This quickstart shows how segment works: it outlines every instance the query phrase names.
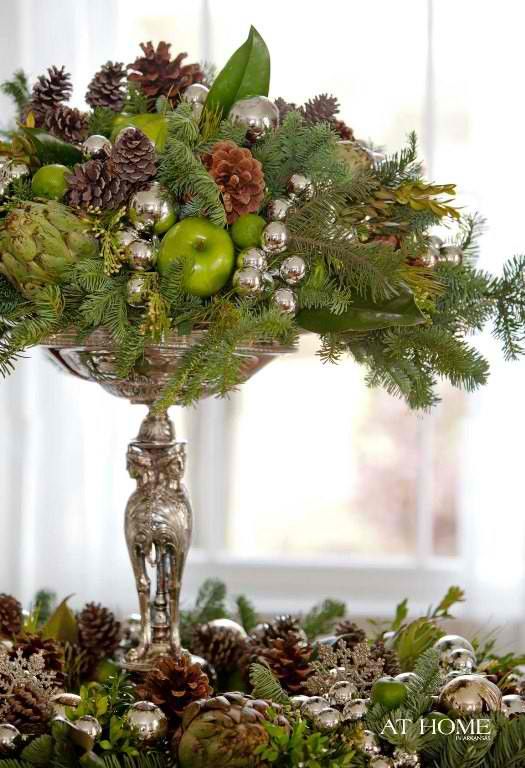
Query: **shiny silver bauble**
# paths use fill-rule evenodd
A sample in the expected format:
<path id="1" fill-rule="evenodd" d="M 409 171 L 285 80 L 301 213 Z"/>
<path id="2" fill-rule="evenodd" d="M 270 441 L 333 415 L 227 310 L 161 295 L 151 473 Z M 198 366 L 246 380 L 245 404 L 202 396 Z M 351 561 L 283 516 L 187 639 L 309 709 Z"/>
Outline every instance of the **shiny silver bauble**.
<path id="1" fill-rule="evenodd" d="M 464 674 L 471 674 L 476 668 L 477 662 L 475 654 L 470 649 L 458 648 L 447 653 L 443 664 L 447 667 L 449 671 L 455 671 Z"/>
<path id="2" fill-rule="evenodd" d="M 370 762 L 370 768 L 393 768 L 393 764 L 391 759 L 387 757 L 382 756 L 372 757 L 372 759 Z"/>
<path id="3" fill-rule="evenodd" d="M 315 715 L 313 719 L 314 724 L 317 730 L 327 733 L 334 731 L 338 728 L 342 721 L 342 715 L 337 709 L 329 707 L 322 710 Z"/>
<path id="4" fill-rule="evenodd" d="M 3 722 L 0 726 L 0 754 L 8 754 L 16 749 L 21 735 L 19 731 L 15 726 Z"/>
<path id="5" fill-rule="evenodd" d="M 301 709 L 303 705 L 307 701 L 308 701 L 310 697 L 305 695 L 300 694 L 290 697 L 290 702 L 292 706 L 296 709 Z"/>
<path id="6" fill-rule="evenodd" d="M 144 274 L 137 273 L 137 274 L 130 277 L 127 283 L 127 303 L 131 306 L 137 308 L 143 306 L 147 301 L 149 293 L 149 282 Z"/>
<path id="7" fill-rule="evenodd" d="M 346 680 L 342 680 L 335 683 L 331 687 L 328 694 L 329 698 L 331 704 L 337 706 L 343 706 L 349 701 L 356 697 L 358 692 L 355 684 Z"/>
<path id="8" fill-rule="evenodd" d="M 145 701 L 138 701 L 131 706 L 126 715 L 126 720 L 131 731 L 135 738 L 144 745 L 150 745 L 155 743 L 166 735 L 168 726 L 167 718 L 160 708 L 151 702 Z"/>
<path id="9" fill-rule="evenodd" d="M 28 176 L 30 173 L 29 167 L 24 163 L 20 161 L 10 161 L 5 168 L 5 172 L 7 176 L 9 182 Z"/>
<path id="10" fill-rule="evenodd" d="M 239 639 L 246 639 L 248 635 L 242 626 L 236 621 L 226 618 L 213 619 L 207 623 L 207 626 L 213 628 L 219 628 L 222 630 L 226 630 Z"/>
<path id="11" fill-rule="evenodd" d="M 280 267 L 280 275 L 283 281 L 290 285 L 296 285 L 304 279 L 306 272 L 306 265 L 303 258 L 295 255 L 296 256 L 291 256 L 284 259 Z"/>
<path id="12" fill-rule="evenodd" d="M 460 675 L 446 683 L 439 696 L 439 708 L 447 714 L 459 716 L 473 716 L 481 714 L 488 714 L 501 710 L 502 695 L 500 689 L 485 677 L 480 675 Z"/>
<path id="13" fill-rule="evenodd" d="M 140 236 L 136 229 L 131 227 L 127 227 L 116 232 L 116 237 L 121 248 L 127 248 L 130 244 L 136 240 L 140 239 Z"/>
<path id="14" fill-rule="evenodd" d="M 278 288 L 272 296 L 272 301 L 275 307 L 281 312 L 285 314 L 295 314 L 297 310 L 297 300 L 293 291 L 289 288 Z"/>
<path id="15" fill-rule="evenodd" d="M 266 209 L 266 216 L 269 221 L 284 221 L 289 211 L 293 204 L 291 200 L 282 198 L 277 198 L 270 201 Z"/>
<path id="16" fill-rule="evenodd" d="M 312 198 L 314 190 L 313 188 L 312 181 L 307 177 L 302 174 L 296 173 L 290 177 L 287 186 L 287 191 L 292 197 L 299 197 L 307 200 Z"/>
<path id="17" fill-rule="evenodd" d="M 95 717 L 88 715 L 84 715 L 84 716 L 74 721 L 75 728 L 81 731 L 90 739 L 94 741 L 102 734 L 102 728 L 99 722 Z"/>
<path id="18" fill-rule="evenodd" d="M 396 680 L 405 684 L 408 684 L 412 682 L 419 682 L 421 678 L 416 673 L 412 672 L 404 672 L 395 676 L 395 680 Z"/>
<path id="19" fill-rule="evenodd" d="M 308 719 L 312 719 L 323 710 L 330 708 L 330 704 L 325 698 L 318 696 L 308 697 L 301 707 L 301 714 Z"/>
<path id="20" fill-rule="evenodd" d="M 263 272 L 267 269 L 267 259 L 266 255 L 262 249 L 254 247 L 250 247 L 242 250 L 237 257 L 237 263 L 240 268 L 246 268 L 250 267 Z"/>
<path id="21" fill-rule="evenodd" d="M 415 753 L 411 752 L 407 752 L 404 750 L 399 748 L 394 751 L 393 760 L 393 768 L 419 768 L 420 764 L 420 757 Z"/>
<path id="22" fill-rule="evenodd" d="M 166 198 L 166 194 L 161 185 L 157 182 L 153 182 L 147 189 L 138 191 L 132 197 L 128 209 L 128 216 L 133 226 L 140 232 L 147 231 L 155 231 L 160 235 L 176 222 L 175 211 L 172 205 Z"/>
<path id="23" fill-rule="evenodd" d="M 464 637 L 457 635 L 450 634 L 442 637 L 435 642 L 433 648 L 439 652 L 441 661 L 446 664 L 447 657 L 449 652 L 458 649 L 467 649 L 474 653 L 474 649 L 471 643 Z"/>
<path id="24" fill-rule="evenodd" d="M 453 245 L 445 245 L 440 248 L 439 253 L 439 261 L 449 263 L 457 266 L 462 264 L 463 260 L 463 250 L 459 246 Z"/>
<path id="25" fill-rule="evenodd" d="M 346 721 L 350 721 L 355 722 L 365 717 L 368 711 L 368 705 L 369 703 L 367 699 L 358 698 L 348 702 L 344 707 L 343 712 L 343 719 Z"/>
<path id="26" fill-rule="evenodd" d="M 433 268 L 437 263 L 439 261 L 440 253 L 439 249 L 433 245 L 429 244 L 425 252 L 420 256 L 421 260 L 424 267 L 429 268 Z"/>
<path id="27" fill-rule="evenodd" d="M 379 755 L 381 750 L 380 749 L 380 741 L 376 734 L 368 730 L 364 730 L 362 734 L 362 738 L 360 741 L 359 746 L 362 751 L 371 756 Z"/>
<path id="28" fill-rule="evenodd" d="M 288 245 L 289 235 L 288 231 L 284 223 L 279 221 L 275 221 L 268 224 L 262 232 L 261 241 L 261 246 L 266 253 L 273 255 L 277 255 L 285 251 Z"/>
<path id="29" fill-rule="evenodd" d="M 51 697 L 51 704 L 53 715 L 53 717 L 66 717 L 66 709 L 77 709 L 81 701 L 81 697 L 76 694 L 70 693 L 57 693 Z"/>
<path id="30" fill-rule="evenodd" d="M 94 134 L 86 138 L 81 147 L 83 154 L 87 157 L 93 159 L 102 159 L 106 158 L 110 155 L 112 147 L 111 141 L 103 135 Z"/>
<path id="31" fill-rule="evenodd" d="M 157 250 L 152 242 L 140 239 L 136 239 L 129 244 L 125 249 L 126 261 L 129 267 L 134 270 L 144 272 L 153 269 L 157 260 Z"/>
<path id="32" fill-rule="evenodd" d="M 192 105 L 192 112 L 195 119 L 199 120 L 201 116 L 209 91 L 207 87 L 199 83 L 194 83 L 186 88 L 182 95 L 182 100 Z"/>
<path id="33" fill-rule="evenodd" d="M 240 124 L 246 128 L 248 138 L 252 141 L 256 141 L 260 139 L 269 131 L 276 129 L 279 124 L 279 110 L 271 100 L 264 96 L 255 96 L 250 98 L 246 98 L 235 102 L 230 111 L 229 116 L 229 120 L 235 124 Z"/>
<path id="34" fill-rule="evenodd" d="M 521 696 L 514 694 L 509 694 L 502 697 L 502 712 L 507 718 L 512 719 L 525 715 L 525 699 Z"/>

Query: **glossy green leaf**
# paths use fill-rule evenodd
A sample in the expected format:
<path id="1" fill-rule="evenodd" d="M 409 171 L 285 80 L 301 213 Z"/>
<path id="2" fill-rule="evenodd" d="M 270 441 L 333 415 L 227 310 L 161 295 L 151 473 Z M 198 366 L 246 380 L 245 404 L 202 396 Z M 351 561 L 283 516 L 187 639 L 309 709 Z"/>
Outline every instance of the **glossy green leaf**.
<path id="1" fill-rule="evenodd" d="M 123 114 L 115 117 L 111 137 L 114 142 L 118 134 L 123 128 L 131 126 L 140 130 L 152 141 L 153 141 L 158 152 L 161 152 L 164 148 L 167 136 L 168 124 L 167 118 L 164 114 L 154 113 L 142 113 L 144 114 L 130 115 Z"/>
<path id="2" fill-rule="evenodd" d="M 75 615 L 66 602 L 72 597 L 69 594 L 58 606 L 49 618 L 42 630 L 43 638 L 48 638 L 65 643 L 76 644 L 78 637 L 78 627 Z"/>
<path id="3" fill-rule="evenodd" d="M 23 126 L 21 129 L 30 140 L 35 149 L 35 153 L 42 165 L 57 163 L 64 165 L 71 166 L 82 161 L 83 157 L 81 151 L 76 147 L 38 128 L 31 128 Z"/>
<path id="4" fill-rule="evenodd" d="M 370 331 L 395 326 L 410 326 L 425 323 L 425 318 L 415 302 L 412 292 L 406 288 L 393 298 L 378 303 L 357 296 L 351 307 L 343 313 L 336 315 L 325 309 L 302 309 L 296 317 L 297 324 L 306 330 L 321 334 L 335 332 L 358 331 Z"/>
<path id="5" fill-rule="evenodd" d="M 244 98 L 260 95 L 267 96 L 269 91 L 270 79 L 270 54 L 265 42 L 256 29 L 252 25 L 248 37 L 241 47 L 237 49 L 217 76 L 209 92 L 206 103 L 206 109 L 218 112 L 226 117 L 235 102 Z"/>

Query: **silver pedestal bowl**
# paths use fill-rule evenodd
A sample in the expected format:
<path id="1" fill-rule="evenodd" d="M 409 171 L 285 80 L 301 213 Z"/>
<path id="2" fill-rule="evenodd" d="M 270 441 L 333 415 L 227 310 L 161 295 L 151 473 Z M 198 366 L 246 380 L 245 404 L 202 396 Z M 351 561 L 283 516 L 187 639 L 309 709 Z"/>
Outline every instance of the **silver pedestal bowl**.
<path id="1" fill-rule="evenodd" d="M 180 648 L 179 621 L 179 599 L 184 566 L 191 541 L 192 525 L 191 505 L 183 481 L 186 459 L 186 444 L 176 440 L 174 426 L 167 411 L 153 408 L 161 392 L 176 371 L 184 354 L 203 337 L 205 330 L 198 330 L 186 336 L 170 335 L 164 342 L 148 346 L 136 372 L 125 380 L 118 376 L 115 348 L 107 331 L 98 330 L 79 343 L 75 332 L 60 333 L 47 339 L 43 345 L 51 359 L 64 371 L 88 381 L 95 382 L 111 394 L 148 407 L 148 412 L 141 425 L 137 438 L 130 443 L 127 452 L 127 468 L 137 485 L 127 504 L 125 516 L 125 534 L 137 589 L 141 619 L 141 643 L 129 652 L 125 665 L 130 669 L 151 670 L 159 656 L 169 655 Z M 296 351 L 294 347 L 285 347 L 270 343 L 240 345 L 235 352 L 242 358 L 243 381 L 247 380 L 278 356 Z M 153 591 L 150 574 L 152 569 L 155 577 Z M 206 395 L 214 395 L 213 389 L 209 388 Z"/>

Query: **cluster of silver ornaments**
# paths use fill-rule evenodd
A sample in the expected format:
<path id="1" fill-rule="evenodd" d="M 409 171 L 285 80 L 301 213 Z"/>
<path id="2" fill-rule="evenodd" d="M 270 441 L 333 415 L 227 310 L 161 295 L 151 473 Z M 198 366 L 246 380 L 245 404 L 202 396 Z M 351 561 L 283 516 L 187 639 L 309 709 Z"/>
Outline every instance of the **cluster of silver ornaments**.
<path id="1" fill-rule="evenodd" d="M 190 104 L 192 108 L 192 114 L 197 121 L 200 119 L 209 91 L 207 87 L 198 83 L 194 83 L 186 88 L 182 95 L 182 100 Z"/>
<path id="2" fill-rule="evenodd" d="M 112 142 L 104 136 L 97 134 L 93 134 L 84 140 L 81 148 L 84 156 L 90 159 L 105 159 L 110 155 L 112 148 Z"/>
<path id="3" fill-rule="evenodd" d="M 0 198 L 4 196 L 7 192 L 9 185 L 14 181 L 29 175 L 30 171 L 28 166 L 24 162 L 3 158 L 5 159 L 0 158 Z"/>
<path id="4" fill-rule="evenodd" d="M 434 644 L 434 648 L 439 652 L 439 663 L 443 671 L 449 674 L 451 678 L 456 674 L 464 675 L 474 673 L 477 663 L 476 656 L 472 644 L 464 637 L 457 635 L 445 635 Z"/>
<path id="5" fill-rule="evenodd" d="M 160 708 L 151 702 L 145 701 L 138 701 L 131 706 L 126 715 L 126 720 L 131 731 L 135 738 L 145 746 L 151 746 L 166 736 L 168 725 L 167 718 Z"/>
<path id="6" fill-rule="evenodd" d="M 250 247 L 242 250 L 238 257 L 238 262 L 239 268 L 235 273 L 233 279 L 233 284 L 238 294 L 247 298 L 260 298 L 269 292 L 273 286 L 273 278 L 267 271 L 267 258 L 265 253 L 262 249 L 254 247 Z"/>
<path id="7" fill-rule="evenodd" d="M 418 755 L 415 753 L 407 752 L 399 748 L 394 751 L 392 764 L 393 768 L 419 768 L 420 764 L 420 760 Z"/>
<path id="8" fill-rule="evenodd" d="M 268 131 L 277 129 L 279 122 L 279 110 L 271 100 L 264 96 L 254 96 L 254 97 L 242 99 L 234 103 L 229 113 L 229 120 L 235 124 L 245 126 L 248 139 L 253 142 L 260 140 Z"/>
<path id="9" fill-rule="evenodd" d="M 433 267 L 440 262 L 446 262 L 455 265 L 460 265 L 463 261 L 463 251 L 459 246 L 450 244 L 445 244 L 442 239 L 436 236 L 431 236 L 429 240 L 427 251 L 423 256 L 424 265 L 428 267 Z"/>

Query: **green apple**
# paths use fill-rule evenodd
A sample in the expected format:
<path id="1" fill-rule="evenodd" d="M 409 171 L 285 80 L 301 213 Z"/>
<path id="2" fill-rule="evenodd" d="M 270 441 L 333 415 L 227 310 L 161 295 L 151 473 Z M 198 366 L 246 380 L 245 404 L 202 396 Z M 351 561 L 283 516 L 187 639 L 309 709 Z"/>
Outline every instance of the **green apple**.
<path id="1" fill-rule="evenodd" d="M 193 217 L 181 220 L 167 232 L 162 241 L 157 262 L 157 269 L 162 274 L 166 274 L 173 263 L 181 259 L 185 260 L 188 265 L 185 278 L 184 285 L 189 294 L 204 297 L 208 297 L 218 292 L 228 281 L 233 270 L 235 261 L 234 244 L 227 231 L 215 225 L 205 218 Z"/>
<path id="2" fill-rule="evenodd" d="M 50 164 L 43 166 L 37 170 L 32 179 L 32 190 L 35 196 L 55 200 L 62 200 L 68 188 L 67 178 L 71 174 L 71 170 L 67 166 L 59 164 Z"/>
<path id="3" fill-rule="evenodd" d="M 231 235 L 236 246 L 242 249 L 260 245 L 262 231 L 266 227 L 267 223 L 264 218 L 256 214 L 248 213 L 240 216 L 233 224 L 230 231 Z"/>
<path id="4" fill-rule="evenodd" d="M 372 702 L 380 704 L 389 710 L 394 709 L 401 705 L 405 700 L 408 694 L 408 690 L 405 684 L 390 677 L 383 677 L 376 681 L 372 687 L 371 696 Z"/>

